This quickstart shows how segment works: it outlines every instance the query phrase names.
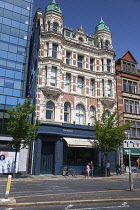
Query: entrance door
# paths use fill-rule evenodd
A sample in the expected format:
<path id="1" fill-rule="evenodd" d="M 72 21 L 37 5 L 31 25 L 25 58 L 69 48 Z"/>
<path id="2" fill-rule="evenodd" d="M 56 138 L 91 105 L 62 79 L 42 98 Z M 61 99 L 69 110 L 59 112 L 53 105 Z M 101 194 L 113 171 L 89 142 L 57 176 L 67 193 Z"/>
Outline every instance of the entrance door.
<path id="1" fill-rule="evenodd" d="M 54 156 L 54 143 L 50 142 L 47 142 L 43 141 L 42 143 L 41 158 L 41 164 L 40 173 L 43 174 L 53 174 Z"/>

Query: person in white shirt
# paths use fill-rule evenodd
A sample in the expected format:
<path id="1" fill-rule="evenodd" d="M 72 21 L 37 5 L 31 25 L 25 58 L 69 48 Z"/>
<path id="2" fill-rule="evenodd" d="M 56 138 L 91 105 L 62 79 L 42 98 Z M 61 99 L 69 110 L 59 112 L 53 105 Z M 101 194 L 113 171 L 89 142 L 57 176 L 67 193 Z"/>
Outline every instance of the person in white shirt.
<path id="1" fill-rule="evenodd" d="M 107 176 L 110 176 L 110 164 L 108 159 L 106 162 L 106 164 Z"/>

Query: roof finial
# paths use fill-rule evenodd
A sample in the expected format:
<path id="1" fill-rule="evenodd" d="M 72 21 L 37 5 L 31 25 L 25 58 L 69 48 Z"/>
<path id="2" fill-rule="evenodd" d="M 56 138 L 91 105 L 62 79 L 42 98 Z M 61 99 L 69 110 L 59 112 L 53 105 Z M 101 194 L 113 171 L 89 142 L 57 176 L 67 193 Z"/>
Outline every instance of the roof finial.
<path id="1" fill-rule="evenodd" d="M 53 0 L 53 3 L 56 3 L 55 0 Z"/>
<path id="2" fill-rule="evenodd" d="M 101 16 L 100 22 L 104 22 Z"/>

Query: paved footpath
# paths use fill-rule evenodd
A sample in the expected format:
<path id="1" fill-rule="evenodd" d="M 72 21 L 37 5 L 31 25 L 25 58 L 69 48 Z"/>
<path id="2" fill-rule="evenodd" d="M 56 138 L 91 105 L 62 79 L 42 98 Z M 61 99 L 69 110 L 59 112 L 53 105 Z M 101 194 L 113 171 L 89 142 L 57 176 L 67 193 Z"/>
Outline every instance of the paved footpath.
<path id="1" fill-rule="evenodd" d="M 59 192 L 59 193 L 54 191 L 54 192 L 49 194 L 49 193 L 44 192 L 44 194 L 36 194 L 28 196 L 24 195 L 24 196 L 9 197 L 8 199 L 1 198 L 0 201 L 0 206 L 6 205 L 11 207 L 14 206 L 24 206 L 33 205 L 62 204 L 83 203 L 100 202 L 127 201 L 133 201 L 137 200 L 140 201 L 140 188 L 136 187 L 131 192 L 129 188 L 127 189 L 121 187 L 116 189 L 110 189 L 98 190 L 98 189 L 91 191 L 92 190 L 83 192 L 85 191 Z M 31 182 L 35 183 L 41 181 L 54 181 L 55 179 L 56 183 L 59 180 L 65 183 L 70 182 L 74 179 L 73 183 L 82 183 L 85 179 L 85 184 L 92 184 L 94 187 L 94 180 L 99 182 L 100 184 L 100 180 L 105 182 L 106 183 L 111 183 L 109 182 L 116 183 L 121 183 L 125 182 L 129 180 L 129 174 L 116 175 L 112 174 L 112 176 L 108 177 L 96 177 L 91 179 L 87 179 L 83 176 L 73 177 L 64 177 L 60 175 L 50 176 L 22 176 L 18 177 L 13 180 L 12 179 L 13 184 L 16 184 L 16 182 L 22 182 L 23 185 L 25 181 L 26 182 Z M 140 182 L 140 174 L 137 178 L 137 174 L 132 174 L 134 182 L 135 183 Z M 7 179 L 8 178 L 4 177 L 0 177 L 0 184 L 5 182 L 6 185 Z"/>

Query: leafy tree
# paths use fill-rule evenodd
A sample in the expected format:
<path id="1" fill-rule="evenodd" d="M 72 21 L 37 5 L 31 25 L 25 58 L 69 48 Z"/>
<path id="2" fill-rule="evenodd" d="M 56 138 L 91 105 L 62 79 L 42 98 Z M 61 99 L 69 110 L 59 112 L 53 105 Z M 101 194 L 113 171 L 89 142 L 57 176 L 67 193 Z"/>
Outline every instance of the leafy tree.
<path id="1" fill-rule="evenodd" d="M 30 119 L 29 118 L 30 115 L 34 113 L 35 109 L 35 107 L 32 103 L 32 101 L 28 96 L 27 98 L 22 105 L 20 104 L 18 104 L 10 110 L 8 110 L 9 117 L 7 126 L 7 130 L 8 132 L 13 138 L 10 144 L 12 144 L 15 150 L 15 162 L 14 167 L 13 178 L 15 178 L 15 172 L 17 156 L 17 152 L 21 150 L 19 149 L 25 148 L 31 144 L 35 139 L 37 136 L 37 132 L 39 124 L 39 123 L 38 119 L 35 124 L 35 125 L 32 124 Z"/>
<path id="2" fill-rule="evenodd" d="M 98 149 L 104 153 L 105 161 L 107 160 L 107 157 L 110 152 L 114 151 L 119 147 L 121 146 L 123 141 L 126 137 L 125 131 L 130 128 L 130 126 L 133 124 L 129 122 L 124 124 L 120 120 L 120 116 L 123 114 L 119 114 L 118 110 L 116 110 L 108 117 L 106 116 L 106 112 L 105 108 L 102 114 L 101 119 L 102 120 L 98 120 L 95 116 L 94 128 L 95 130 L 95 134 L 96 138 L 95 143 Z M 106 175 L 106 170 L 105 173 Z"/>

